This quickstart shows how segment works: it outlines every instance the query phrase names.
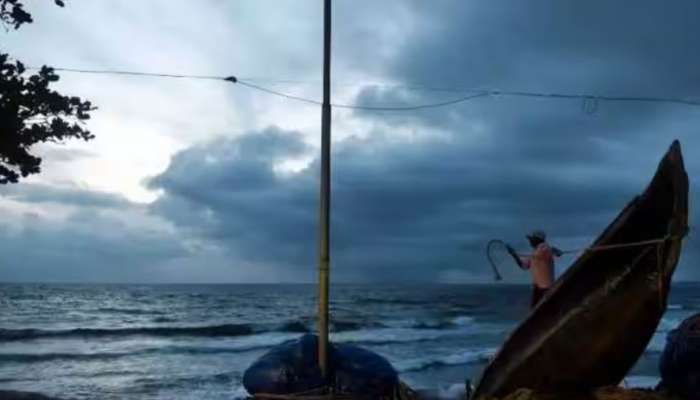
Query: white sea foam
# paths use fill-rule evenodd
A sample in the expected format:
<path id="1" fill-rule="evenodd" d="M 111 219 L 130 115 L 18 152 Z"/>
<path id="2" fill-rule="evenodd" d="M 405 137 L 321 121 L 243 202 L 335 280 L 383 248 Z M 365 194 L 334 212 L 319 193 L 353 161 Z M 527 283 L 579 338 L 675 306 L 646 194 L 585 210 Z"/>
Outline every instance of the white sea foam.
<path id="1" fill-rule="evenodd" d="M 486 361 L 496 353 L 497 348 L 484 348 L 482 349 L 472 349 L 447 355 L 443 355 L 435 357 L 428 357 L 404 360 L 400 360 L 394 363 L 395 368 L 400 372 L 419 371 L 430 367 L 445 366 L 469 364 L 481 361 Z"/>
<path id="2" fill-rule="evenodd" d="M 245 389 L 243 386 L 237 386 L 235 390 L 232 391 L 231 396 L 234 400 L 242 400 L 247 399 L 251 396 L 250 395 Z"/>
<path id="3" fill-rule="evenodd" d="M 225 347 L 230 350 L 237 350 L 241 351 L 259 349 L 274 346 L 289 340 L 297 338 L 302 335 L 299 333 L 293 333 L 272 332 L 268 333 L 264 333 L 225 341 Z M 200 347 L 203 347 L 200 343 Z"/>
<path id="4" fill-rule="evenodd" d="M 473 324 L 474 322 L 474 317 L 468 316 L 459 316 L 461 317 L 457 317 L 452 320 L 453 324 L 454 324 L 458 326 L 468 326 Z"/>
<path id="5" fill-rule="evenodd" d="M 660 378 L 656 376 L 632 375 L 625 378 L 621 385 L 622 386 L 630 388 L 654 388 L 659 382 Z"/>
<path id="6" fill-rule="evenodd" d="M 437 329 L 443 329 L 461 326 L 469 326 L 475 323 L 474 317 L 470 316 L 458 316 L 448 320 L 432 319 L 422 319 L 410 318 L 398 320 L 393 320 L 383 321 L 383 324 L 389 327 L 396 328 L 405 328 L 428 329 L 434 328 Z"/>
<path id="7" fill-rule="evenodd" d="M 440 386 L 438 389 L 438 399 L 450 400 L 463 399 L 466 397 L 466 389 L 464 384 L 460 384 L 452 384 Z"/>
<path id="8" fill-rule="evenodd" d="M 415 328 L 420 321 L 410 319 L 393 321 L 385 328 L 368 328 L 331 333 L 331 341 L 341 343 L 377 344 L 406 343 L 428 341 L 449 337 L 480 332 L 484 329 L 488 330 L 487 326 L 482 326 L 474 321 L 473 317 L 461 316 L 451 320 L 452 328 L 431 328 L 429 324 L 425 324 L 426 328 Z M 275 346 L 288 340 L 298 338 L 302 333 L 280 332 L 267 332 L 226 340 L 225 347 L 229 350 L 245 351 Z M 214 346 L 221 346 L 221 341 L 217 340 Z"/>
<path id="9" fill-rule="evenodd" d="M 331 335 L 331 340 L 338 342 L 365 343 L 372 343 L 376 344 L 385 343 L 401 343 L 416 342 L 436 339 L 448 336 L 460 334 L 462 331 L 455 329 L 422 329 L 400 328 L 382 328 L 378 329 L 364 329 L 352 331 L 333 333 Z"/>

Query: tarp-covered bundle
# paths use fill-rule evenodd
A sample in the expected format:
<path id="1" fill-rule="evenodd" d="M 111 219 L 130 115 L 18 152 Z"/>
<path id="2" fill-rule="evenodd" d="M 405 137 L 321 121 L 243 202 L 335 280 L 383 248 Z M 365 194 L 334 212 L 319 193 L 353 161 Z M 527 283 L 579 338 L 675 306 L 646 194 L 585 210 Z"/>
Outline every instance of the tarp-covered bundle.
<path id="1" fill-rule="evenodd" d="M 286 342 L 274 348 L 262 356 L 246 370 L 243 379 L 243 385 L 250 394 L 298 394 L 311 392 L 324 387 L 332 387 L 334 392 L 374 398 L 390 397 L 399 385 L 397 373 L 388 361 L 375 353 L 356 346 L 344 344 L 329 344 L 329 364 L 331 368 L 328 381 L 324 380 L 317 364 L 318 339 L 316 335 L 307 334 L 298 339 Z"/>
<path id="2" fill-rule="evenodd" d="M 692 398 L 700 398 L 700 314 L 696 314 L 682 322 L 679 326 L 668 334 L 666 345 L 660 361 L 660 368 L 664 389 Z"/>

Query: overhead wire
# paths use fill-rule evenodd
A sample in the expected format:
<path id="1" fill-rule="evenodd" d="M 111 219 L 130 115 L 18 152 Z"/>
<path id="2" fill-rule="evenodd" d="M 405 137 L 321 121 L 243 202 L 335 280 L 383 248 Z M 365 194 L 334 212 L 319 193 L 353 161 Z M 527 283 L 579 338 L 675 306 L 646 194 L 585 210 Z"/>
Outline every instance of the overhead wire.
<path id="1" fill-rule="evenodd" d="M 336 108 L 340 108 L 369 111 L 408 111 L 432 108 L 436 108 L 455 104 L 467 101 L 476 98 L 486 96 L 489 94 L 485 92 L 477 93 L 441 102 L 423 104 L 411 106 L 368 106 L 360 105 L 338 104 L 330 104 Z"/>
<path id="2" fill-rule="evenodd" d="M 236 83 L 243 86 L 266 93 L 281 97 L 299 101 L 308 103 L 316 105 L 322 105 L 323 103 L 319 101 L 302 97 L 281 92 L 271 89 L 267 88 L 245 81 L 238 79 Z"/>
<path id="3" fill-rule="evenodd" d="M 667 103 L 694 106 L 700 106 L 700 100 L 672 97 L 632 96 L 619 96 L 547 92 L 519 91 L 492 89 L 453 89 L 416 85 L 384 84 L 380 85 L 354 84 L 358 86 L 385 86 L 399 88 L 407 90 L 419 90 L 464 93 L 469 93 L 454 99 L 430 103 L 402 106 L 379 106 L 355 104 L 332 103 L 331 107 L 367 111 L 411 111 L 448 106 L 487 96 L 503 96 L 558 99 L 581 100 L 594 103 L 589 107 L 593 113 L 598 107 L 594 104 L 599 101 L 627 102 Z M 51 67 L 56 71 L 79 73 L 154 77 L 163 78 L 175 78 L 225 81 L 236 84 L 271 95 L 315 105 L 322 105 L 321 101 L 288 93 L 263 86 L 255 82 L 267 81 L 272 83 L 295 84 L 304 84 L 309 82 L 283 79 L 247 78 L 237 78 L 233 76 L 200 75 L 144 72 L 120 70 L 106 70 Z M 35 70 L 41 69 L 36 67 L 29 67 L 26 69 Z"/>
<path id="4" fill-rule="evenodd" d="M 52 70 L 66 72 L 78 73 L 97 74 L 118 75 L 141 76 L 167 78 L 201 79 L 210 80 L 225 80 L 226 77 L 206 75 L 196 75 L 180 74 L 160 73 L 142 72 L 118 70 L 105 70 L 83 69 L 70 68 L 54 67 L 50 67 Z M 34 67 L 26 67 L 30 70 L 39 70 L 42 68 Z"/>

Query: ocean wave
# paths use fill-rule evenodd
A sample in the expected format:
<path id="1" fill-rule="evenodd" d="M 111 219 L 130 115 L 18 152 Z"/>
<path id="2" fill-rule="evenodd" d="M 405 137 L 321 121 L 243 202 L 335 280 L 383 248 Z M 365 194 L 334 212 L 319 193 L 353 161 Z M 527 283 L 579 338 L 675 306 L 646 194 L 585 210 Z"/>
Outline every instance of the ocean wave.
<path id="1" fill-rule="evenodd" d="M 331 334 L 331 340 L 338 342 L 350 343 L 381 344 L 406 343 L 428 341 L 436 340 L 447 336 L 460 334 L 464 332 L 460 330 L 430 329 L 392 328 L 384 328 L 380 329 L 365 329 L 353 331 L 334 333 Z"/>
<path id="2" fill-rule="evenodd" d="M 420 321 L 422 322 L 417 322 L 409 326 L 410 328 L 417 329 L 437 329 L 441 330 L 452 329 L 456 328 L 457 324 L 456 326 L 452 321 Z"/>
<path id="3" fill-rule="evenodd" d="M 279 330 L 283 332 L 305 333 L 310 331 L 309 327 L 303 322 L 299 321 L 289 321 L 284 323 L 279 326 Z"/>
<path id="4" fill-rule="evenodd" d="M 196 375 L 175 377 L 139 378 L 132 383 L 139 392 L 147 392 L 156 391 L 174 388 L 190 388 L 210 384 L 223 385 L 227 385 L 233 382 L 240 383 L 241 375 L 239 371 L 235 371 L 204 375 Z"/>
<path id="5" fill-rule="evenodd" d="M 687 313 L 683 313 L 679 316 L 676 312 L 677 317 L 664 316 L 661 320 L 656 331 L 653 335 L 645 350 L 645 353 L 650 354 L 662 353 L 666 345 L 667 337 L 668 333 L 679 326 L 685 319 L 692 314 Z"/>
<path id="6" fill-rule="evenodd" d="M 36 363 L 60 360 L 95 361 L 101 361 L 117 359 L 130 356 L 136 356 L 178 354 L 189 354 L 193 355 L 208 354 L 242 353 L 247 351 L 265 349 L 270 347 L 298 337 L 298 335 L 289 333 L 269 333 L 239 338 L 223 345 L 209 346 L 181 345 L 172 345 L 142 348 L 131 352 L 106 352 L 84 353 L 64 353 L 60 352 L 50 353 L 0 353 L 0 362 L 31 363 Z"/>
<path id="7" fill-rule="evenodd" d="M 109 360 L 124 357 L 129 355 L 132 353 L 0 353 L 0 362 L 33 363 L 60 360 L 78 360 L 82 361 L 87 360 Z"/>
<path id="8" fill-rule="evenodd" d="M 119 328 L 79 328 L 59 330 L 39 329 L 0 329 L 0 342 L 30 340 L 44 338 L 80 338 L 142 336 L 165 337 L 185 336 L 194 337 L 233 337 L 253 335 L 271 332 L 296 333 L 306 333 L 311 331 L 306 321 L 298 320 L 290 320 L 285 322 L 273 323 L 245 324 L 247 323 L 194 326 L 142 326 Z M 333 330 L 338 331 L 353 330 L 363 325 L 359 323 L 340 321 L 334 323 Z M 177 321 L 171 318 L 160 316 L 153 319 L 153 323 L 171 323 Z"/>
<path id="9" fill-rule="evenodd" d="M 458 326 L 468 326 L 473 324 L 474 322 L 474 318 L 470 316 L 460 316 L 452 319 L 452 323 L 453 323 Z"/>
<path id="10" fill-rule="evenodd" d="M 225 341 L 205 342 L 201 344 L 173 344 L 135 349 L 129 352 L 72 353 L 65 352 L 45 353 L 0 353 L 0 362 L 37 363 L 61 360 L 96 361 L 108 360 L 131 356 L 137 356 L 177 354 L 188 354 L 192 355 L 238 353 L 266 349 L 300 337 L 300 333 L 294 332 L 267 332 L 250 335 L 240 336 Z M 413 343 L 436 340 L 453 335 L 463 334 L 464 330 L 456 329 L 452 330 L 396 328 L 380 328 L 331 333 L 331 338 L 334 342 L 376 345 L 404 343 Z M 476 353 L 467 352 L 431 361 L 420 361 L 421 365 L 427 363 L 432 365 L 445 364 L 458 364 L 468 362 Z M 60 331 L 55 332 L 43 331 L 38 335 L 36 331 L 32 331 L 32 338 L 49 337 L 55 337 L 60 332 L 62 338 L 76 333 L 71 331 Z M 191 333 L 193 328 L 188 328 L 183 332 L 183 328 L 169 328 L 168 335 Z M 131 329 L 128 333 L 143 334 L 144 329 Z M 107 335 L 97 330 L 92 330 L 91 333 L 100 336 Z M 215 336 L 224 336 L 222 332 L 218 332 Z M 84 329 L 78 336 L 86 334 Z M 114 334 L 114 330 L 110 330 L 108 334 Z M 205 332 L 194 331 L 201 335 Z M 145 331 L 153 334 L 154 330 Z M 158 331 L 160 335 L 166 332 Z"/>
<path id="11" fill-rule="evenodd" d="M 152 321 L 156 323 L 168 323 L 177 322 L 177 320 L 172 318 L 160 316 L 161 317 L 154 317 Z"/>
<path id="12" fill-rule="evenodd" d="M 666 343 L 666 333 L 660 332 L 656 332 L 652 337 L 645 350 L 645 353 L 650 354 L 660 353 L 664 350 Z"/>
<path id="13" fill-rule="evenodd" d="M 658 376 L 631 375 L 626 377 L 621 384 L 621 386 L 629 388 L 653 388 L 659 383 L 660 379 Z"/>
<path id="14" fill-rule="evenodd" d="M 461 315 L 447 319 L 441 319 L 421 320 L 413 319 L 393 320 L 387 321 L 383 327 L 400 328 L 425 329 L 444 329 L 444 330 L 462 327 L 472 326 L 475 322 L 474 317 Z"/>
<path id="15" fill-rule="evenodd" d="M 104 307 L 93 310 L 99 313 L 117 314 L 134 315 L 162 315 L 166 313 L 158 310 L 153 310 L 137 308 L 127 308 L 107 307 Z"/>
<path id="16" fill-rule="evenodd" d="M 56 397 L 49 396 L 42 393 L 8 390 L 0 389 L 0 399 L 13 399 L 36 400 L 63 400 Z"/>
<path id="17" fill-rule="evenodd" d="M 167 325 L 137 326 L 118 328 L 98 328 L 46 329 L 33 328 L 7 329 L 0 328 L 0 342 L 21 341 L 48 338 L 68 339 L 75 338 L 121 337 L 138 336 L 165 337 L 227 337 L 250 336 L 265 333 L 312 333 L 312 323 L 305 319 L 293 319 L 282 322 L 249 324 L 245 323 L 195 326 L 171 326 Z M 379 341 L 412 341 L 413 336 L 420 340 L 424 337 L 431 338 L 443 335 L 440 331 L 451 331 L 475 326 L 474 318 L 469 316 L 459 316 L 454 318 L 439 320 L 422 320 L 410 319 L 381 322 L 373 321 L 331 320 L 331 333 L 350 341 L 362 341 L 375 343 Z M 152 319 L 155 324 L 172 323 L 176 320 L 163 316 L 159 316 Z M 401 334 L 406 339 L 393 337 Z"/>
<path id="18" fill-rule="evenodd" d="M 238 385 L 233 391 L 232 389 L 231 395 L 233 400 L 245 400 L 250 398 L 250 395 L 245 389 L 242 385 Z"/>
<path id="19" fill-rule="evenodd" d="M 657 332 L 668 332 L 672 330 L 677 328 L 684 320 L 692 315 L 692 313 L 685 311 L 673 310 L 672 316 L 667 313 L 661 320 L 657 328 Z M 684 307 L 682 310 L 686 310 Z"/>
<path id="20" fill-rule="evenodd" d="M 225 344 L 212 346 L 187 346 L 173 345 L 162 348 L 161 352 L 172 353 L 208 354 L 227 353 L 237 353 L 255 350 L 266 349 L 283 343 L 290 340 L 298 338 L 301 334 L 297 333 L 271 332 L 237 338 Z"/>
<path id="21" fill-rule="evenodd" d="M 385 328 L 388 326 L 380 322 L 372 321 L 363 321 L 341 320 L 331 320 L 331 331 L 339 332 L 352 331 L 361 329 L 378 328 Z"/>
<path id="22" fill-rule="evenodd" d="M 366 297 L 362 297 L 354 299 L 354 303 L 367 305 L 376 304 L 401 305 L 426 305 L 426 301 L 422 300 L 414 300 L 402 298 L 388 298 Z"/>
<path id="23" fill-rule="evenodd" d="M 395 362 L 394 367 L 400 372 L 414 372 L 436 367 L 445 366 L 463 365 L 487 361 L 496 353 L 497 348 L 485 348 L 481 349 L 473 349 L 448 355 L 436 357 L 430 357 L 413 359 Z"/>
<path id="24" fill-rule="evenodd" d="M 222 325 L 217 325 L 186 327 L 141 327 L 108 329 L 94 328 L 81 328 L 62 330 L 28 329 L 0 329 L 0 341 L 12 341 L 27 340 L 43 338 L 68 338 L 75 337 L 79 338 L 94 337 L 151 336 L 166 337 L 183 336 L 225 337 L 250 335 L 256 332 L 250 324 L 224 324 Z"/>

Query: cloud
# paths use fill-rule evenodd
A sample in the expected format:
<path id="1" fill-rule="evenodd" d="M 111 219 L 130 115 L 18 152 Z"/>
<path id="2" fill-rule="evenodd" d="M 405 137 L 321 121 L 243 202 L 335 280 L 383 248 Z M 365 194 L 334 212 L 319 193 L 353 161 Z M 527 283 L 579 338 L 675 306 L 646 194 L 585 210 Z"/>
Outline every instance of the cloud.
<path id="1" fill-rule="evenodd" d="M 0 281 L 36 281 L 123 282 L 161 281 L 171 280 L 166 267 L 168 263 L 187 257 L 192 253 L 181 236 L 169 228 L 169 224 L 146 214 L 143 206 L 128 201 L 120 195 L 102 193 L 71 187 L 53 187 L 45 185 L 22 184 L 14 186 L 4 186 L 0 196 L 3 225 L 0 229 L 0 251 L 3 255 L 3 266 L 0 270 Z"/>
<path id="2" fill-rule="evenodd" d="M 36 184 L 28 183 L 20 185 L 8 185 L 0 187 L 0 194 L 10 200 L 28 203 L 51 203 L 65 205 L 84 207 L 113 208 L 137 206 L 118 194 L 78 188 L 73 186 L 55 186 L 43 184 Z"/>
<path id="3" fill-rule="evenodd" d="M 609 170 L 603 161 L 613 154 L 599 155 L 586 174 L 581 174 L 579 164 L 564 164 L 555 170 L 535 164 L 518 166 L 494 161 L 500 156 L 497 148 L 475 146 L 465 135 L 448 139 L 425 138 L 415 142 L 380 137 L 346 139 L 335 144 L 332 203 L 332 257 L 335 277 L 342 281 L 442 281 L 459 275 L 486 281 L 490 273 L 485 264 L 484 245 L 490 238 L 504 238 L 523 245 L 523 233 L 534 227 L 546 228 L 558 244 L 584 246 L 598 234 L 626 203 L 645 188 Z M 253 131 L 234 139 L 223 138 L 185 150 L 174 156 L 168 169 L 151 181 L 150 185 L 164 193 L 152 206 L 152 212 L 227 249 L 231 257 L 251 265 L 273 266 L 280 271 L 294 271 L 301 280 L 312 280 L 314 275 L 318 201 L 317 158 L 300 171 L 282 174 L 275 171 L 275 164 L 287 157 L 297 157 L 307 150 L 300 133 L 272 127 L 262 131 Z M 654 167 L 638 173 L 648 180 L 653 175 Z M 508 272 L 511 279 L 525 279 Z M 660 148 L 654 163 L 663 154 Z"/>
<path id="4" fill-rule="evenodd" d="M 669 7 L 650 1 L 641 2 L 634 11 L 618 4 L 599 2 L 471 3 L 453 1 L 434 5 L 412 2 L 413 12 L 423 18 L 421 27 L 408 32 L 384 71 L 399 86 L 387 87 L 368 85 L 358 91 L 356 105 L 412 105 L 450 100 L 464 94 L 432 90 L 415 90 L 420 85 L 445 88 L 524 90 L 528 91 L 633 96 L 662 96 L 696 98 L 700 90 L 697 73 L 700 57 L 686 54 L 700 28 L 687 17 L 698 9 L 698 3 L 688 1 L 678 2 Z M 557 236 L 594 236 L 595 226 L 610 218 L 625 197 L 643 188 L 664 148 L 675 138 L 681 139 L 686 153 L 686 165 L 691 177 L 691 201 L 697 197 L 697 176 L 700 166 L 693 152 L 700 143 L 697 133 L 700 117 L 696 108 L 665 104 L 602 102 L 584 104 L 580 101 L 500 97 L 482 97 L 451 107 L 406 113 L 377 113 L 358 111 L 356 117 L 374 122 L 384 133 L 409 129 L 451 137 L 472 145 L 459 148 L 465 164 L 481 159 L 485 162 L 470 169 L 473 174 L 489 176 L 490 187 L 473 188 L 470 198 L 485 193 L 490 205 L 503 203 L 503 209 L 489 209 L 484 214 L 495 220 L 509 215 L 498 236 L 526 225 L 553 225 Z M 678 277 L 682 279 L 698 279 L 700 275 L 692 266 L 698 255 L 698 239 L 689 237 Z M 442 165 L 449 152 L 436 154 L 433 161 Z M 539 171 L 550 178 L 540 179 L 526 171 Z M 690 224 L 698 222 L 697 213 L 692 212 Z M 504 202 L 505 196 L 519 200 Z M 593 105 L 594 114 L 585 112 Z M 460 192 L 450 189 L 447 195 Z"/>
<path id="5" fill-rule="evenodd" d="M 315 277 L 317 226 L 319 109 L 217 83 L 120 79 L 63 74 L 61 89 L 93 99 L 101 107 L 90 125 L 99 138 L 71 153 L 47 153 L 47 169 L 40 179 L 4 190 L 0 208 L 11 215 L 0 238 L 14 265 L 0 279 L 46 277 L 58 279 L 193 281 L 313 281 Z M 700 162 L 693 152 L 700 145 L 698 108 L 664 104 L 515 98 L 483 97 L 448 107 L 404 112 L 334 111 L 332 227 L 333 280 L 340 281 L 483 281 L 491 278 L 483 252 L 487 239 L 502 238 L 524 249 L 523 232 L 536 227 L 546 229 L 560 247 L 585 247 L 636 193 L 642 192 L 666 147 L 677 137 L 682 141 L 691 182 L 691 226 L 699 220 L 692 204 L 697 195 Z M 398 0 L 369 4 L 339 3 L 334 6 L 334 100 L 339 103 L 385 106 L 415 105 L 455 99 L 465 94 L 424 88 L 496 89 L 634 96 L 698 97 L 700 55 L 687 51 L 696 47 L 700 27 L 693 19 L 700 5 L 690 0 L 666 4 L 644 0 L 631 7 L 604 1 L 466 2 L 455 0 L 436 3 Z M 274 84 L 276 89 L 318 99 L 321 55 L 321 7 L 281 1 L 273 10 L 255 1 L 227 3 L 212 1 L 186 5 L 155 2 L 147 6 L 87 4 L 65 10 L 37 5 L 36 23 L 9 37 L 8 49 L 28 63 L 70 66 L 239 75 L 300 80 L 297 84 Z M 693 266 L 700 255 L 700 241 L 689 237 L 677 278 L 700 279 Z M 525 281 L 527 277 L 513 269 L 506 278 Z M 48 272 L 52 260 L 70 266 Z M 130 201 L 156 199 L 149 206 Z"/>

